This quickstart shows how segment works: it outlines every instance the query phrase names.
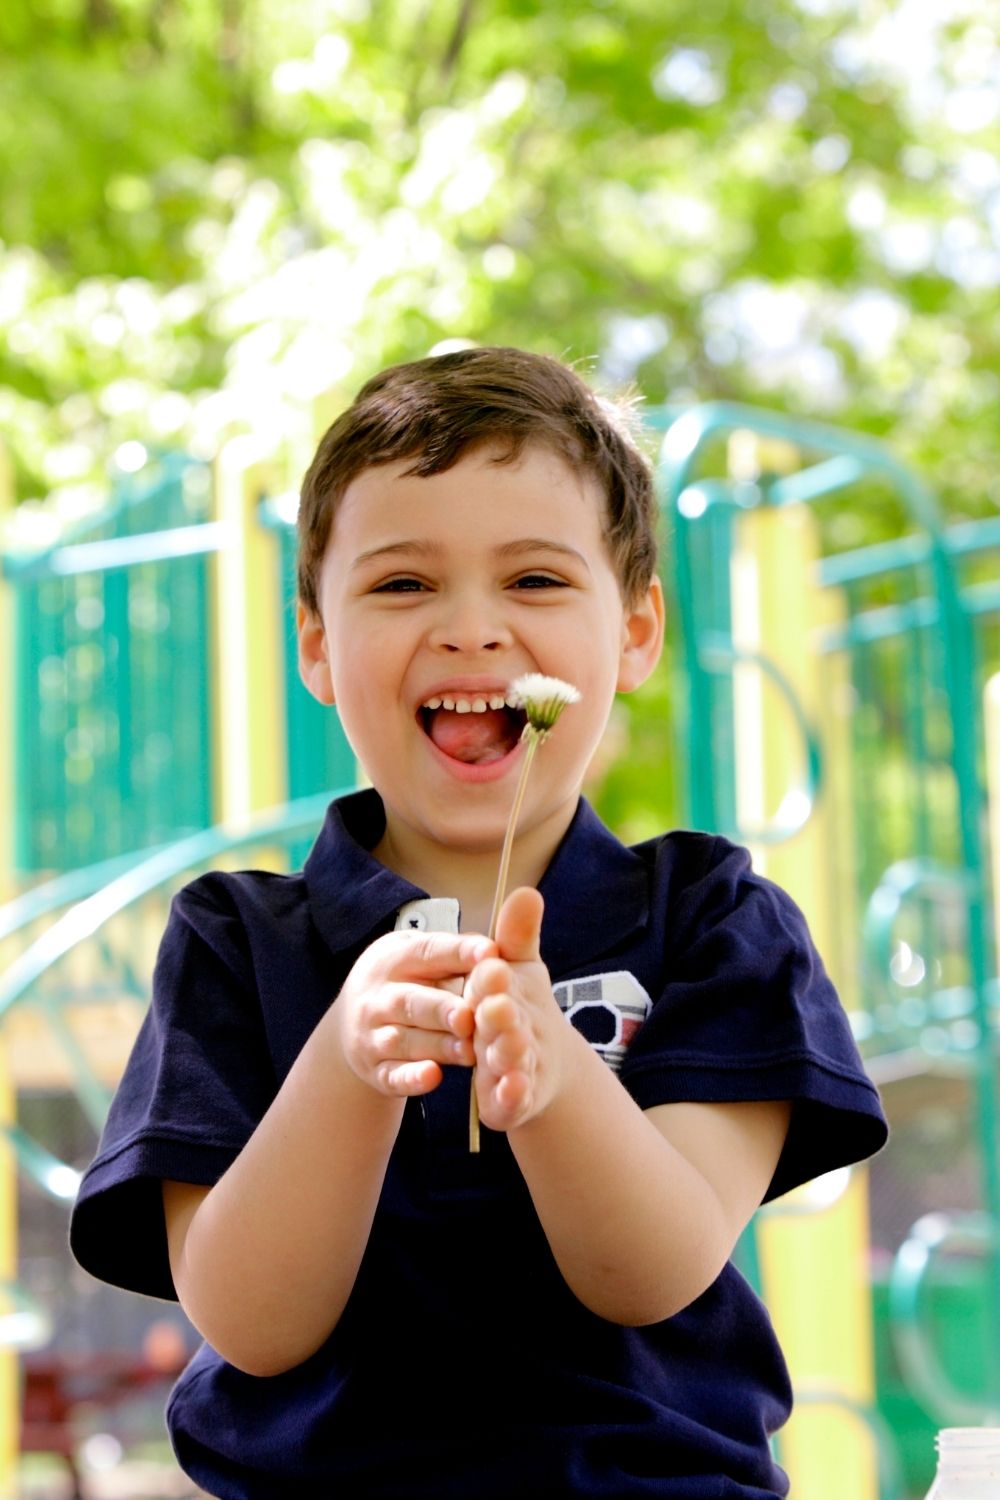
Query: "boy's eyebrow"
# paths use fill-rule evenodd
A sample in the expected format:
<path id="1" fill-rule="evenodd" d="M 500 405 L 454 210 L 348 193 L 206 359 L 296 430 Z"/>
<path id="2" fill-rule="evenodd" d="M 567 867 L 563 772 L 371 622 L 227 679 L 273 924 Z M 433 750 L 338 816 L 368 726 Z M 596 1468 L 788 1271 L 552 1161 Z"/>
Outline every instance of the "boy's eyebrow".
<path id="1" fill-rule="evenodd" d="M 495 555 L 502 559 L 511 558 L 541 551 L 567 556 L 575 560 L 584 567 L 588 567 L 584 555 L 574 548 L 550 538 L 538 537 L 521 538 L 502 544 L 495 549 Z M 397 554 L 428 556 L 439 553 L 442 549 L 435 543 L 421 539 L 408 539 L 381 545 L 362 552 L 351 563 L 351 570 L 358 569 L 374 559 Z"/>
<path id="2" fill-rule="evenodd" d="M 516 557 L 521 555 L 543 551 L 570 557 L 585 567 L 588 566 L 584 555 L 574 548 L 568 545 L 549 538 L 539 537 L 530 537 L 512 541 L 501 545 L 496 550 L 496 555 L 501 558 Z"/>
<path id="3" fill-rule="evenodd" d="M 424 555 L 428 555 L 440 550 L 432 543 L 418 539 L 413 539 L 389 543 L 367 550 L 359 554 L 351 563 L 351 569 L 355 570 L 373 559 L 389 555 L 402 553 Z"/>

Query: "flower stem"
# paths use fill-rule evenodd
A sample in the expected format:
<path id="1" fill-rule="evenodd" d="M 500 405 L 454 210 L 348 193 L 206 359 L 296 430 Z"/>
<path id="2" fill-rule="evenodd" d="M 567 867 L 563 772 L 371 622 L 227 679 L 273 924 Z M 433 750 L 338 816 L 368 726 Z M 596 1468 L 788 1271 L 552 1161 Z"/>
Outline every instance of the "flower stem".
<path id="1" fill-rule="evenodd" d="M 499 913 L 505 897 L 514 836 L 531 764 L 540 736 L 529 729 L 526 736 L 526 748 L 512 806 L 507 825 L 501 855 L 496 889 L 488 934 L 491 940 L 495 938 Z"/>
<path id="2" fill-rule="evenodd" d="M 514 837 L 526 786 L 529 769 L 537 746 L 543 736 L 528 726 L 525 732 L 526 747 L 513 802 L 507 824 L 501 853 L 498 877 L 488 935 L 491 940 L 495 938 L 499 915 L 505 897 Z M 476 1086 L 476 1066 L 472 1069 L 469 1117 L 469 1149 L 472 1154 L 480 1151 L 480 1127 Z"/>

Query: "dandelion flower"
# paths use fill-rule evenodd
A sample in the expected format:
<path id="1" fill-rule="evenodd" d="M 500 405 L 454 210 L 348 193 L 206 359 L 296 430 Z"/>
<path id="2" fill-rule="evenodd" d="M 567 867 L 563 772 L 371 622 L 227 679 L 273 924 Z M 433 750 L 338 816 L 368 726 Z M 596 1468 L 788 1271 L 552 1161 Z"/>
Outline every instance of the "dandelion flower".
<path id="1" fill-rule="evenodd" d="M 531 733 L 543 738 L 549 733 L 565 707 L 579 701 L 580 695 L 575 687 L 559 679 L 536 673 L 528 673 L 511 683 L 510 693 L 524 710 L 527 716 L 527 723 L 524 737 L 528 738 Z"/>

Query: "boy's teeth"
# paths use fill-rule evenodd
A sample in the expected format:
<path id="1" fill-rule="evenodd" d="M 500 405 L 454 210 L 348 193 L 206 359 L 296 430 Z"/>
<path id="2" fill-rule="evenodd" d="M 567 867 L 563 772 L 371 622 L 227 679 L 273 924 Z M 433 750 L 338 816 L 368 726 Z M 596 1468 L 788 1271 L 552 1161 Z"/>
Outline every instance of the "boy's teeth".
<path id="1" fill-rule="evenodd" d="M 511 696 L 500 693 L 468 698 L 454 696 L 432 697 L 425 701 L 422 707 L 428 710 L 444 709 L 464 714 L 469 712 L 482 713 L 488 710 L 500 710 L 506 708 L 516 709 L 521 707 L 520 703 Z"/>

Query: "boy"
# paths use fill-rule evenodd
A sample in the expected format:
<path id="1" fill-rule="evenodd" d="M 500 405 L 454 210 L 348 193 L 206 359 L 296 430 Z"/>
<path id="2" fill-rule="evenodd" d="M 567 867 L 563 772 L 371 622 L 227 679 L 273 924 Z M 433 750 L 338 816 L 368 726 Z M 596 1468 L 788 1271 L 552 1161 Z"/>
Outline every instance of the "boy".
<path id="1" fill-rule="evenodd" d="M 175 1389 L 167 1415 L 180 1464 L 217 1497 L 416 1497 L 606 1496 L 779 1497 L 788 1487 L 767 1446 L 789 1409 L 788 1379 L 765 1313 L 728 1258 L 758 1203 L 882 1145 L 885 1121 L 798 911 L 724 839 L 675 832 L 629 851 L 604 830 L 579 793 L 616 691 L 637 688 L 657 663 L 663 628 L 649 468 L 606 408 L 558 362 L 508 349 L 477 349 L 397 367 L 373 379 L 324 437 L 304 484 L 300 517 L 300 665 L 309 691 L 337 709 L 373 788 L 336 802 L 301 875 L 207 875 L 177 896 L 158 962 L 151 1008 L 75 1211 L 72 1243 L 81 1262 L 102 1278 L 180 1302 L 206 1341 Z M 492 943 L 484 934 L 520 756 L 521 715 L 506 703 L 508 684 L 527 671 L 563 678 L 581 691 L 535 760 L 518 826 L 509 896 Z M 468 1089 L 474 1063 L 483 1152 L 468 1153 Z"/>

